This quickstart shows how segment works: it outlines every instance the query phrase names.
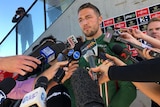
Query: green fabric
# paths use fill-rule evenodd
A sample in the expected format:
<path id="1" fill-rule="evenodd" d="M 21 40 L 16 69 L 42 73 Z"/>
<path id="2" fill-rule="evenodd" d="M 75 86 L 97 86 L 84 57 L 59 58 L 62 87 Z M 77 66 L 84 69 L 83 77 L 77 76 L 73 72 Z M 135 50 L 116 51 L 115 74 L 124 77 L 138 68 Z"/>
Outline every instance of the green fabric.
<path id="1" fill-rule="evenodd" d="M 136 89 L 134 85 L 130 82 L 114 81 L 109 81 L 107 84 L 107 88 L 109 100 L 109 106 L 107 107 L 129 107 L 129 106 L 133 101 L 136 97 Z M 117 42 L 116 42 L 112 39 L 110 43 L 108 43 L 104 41 L 103 40 L 103 39 L 105 35 L 103 33 L 97 40 L 96 38 L 96 42 L 98 46 L 105 49 L 108 54 L 116 56 L 111 50 L 111 49 L 114 45 L 118 43 L 119 44 L 123 47 L 125 47 L 125 45 L 121 43 Z M 75 102 L 74 95 L 72 89 L 72 87 L 70 83 L 70 80 L 68 80 L 64 83 L 67 88 L 68 88 L 71 95 L 72 107 L 76 107 Z M 82 56 L 79 61 L 79 66 L 85 68 L 89 67 L 89 64 Z M 106 100 L 105 94 L 106 92 L 105 86 L 103 83 L 102 85 L 102 94 L 104 102 L 107 103 L 105 102 Z M 131 61 L 125 61 L 125 63 L 130 64 L 133 62 Z M 99 65 L 98 60 L 100 59 L 96 59 L 96 61 L 94 61 L 98 64 L 96 65 Z M 87 42 L 86 40 L 85 42 Z"/>

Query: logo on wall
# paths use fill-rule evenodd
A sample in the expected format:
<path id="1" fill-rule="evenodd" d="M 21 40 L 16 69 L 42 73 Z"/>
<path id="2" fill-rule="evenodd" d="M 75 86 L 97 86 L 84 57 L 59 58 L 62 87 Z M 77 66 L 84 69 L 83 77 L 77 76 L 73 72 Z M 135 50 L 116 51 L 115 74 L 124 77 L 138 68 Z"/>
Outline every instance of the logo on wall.
<path id="1" fill-rule="evenodd" d="M 102 31 L 105 33 L 108 28 L 109 27 L 113 29 L 116 28 L 121 28 L 128 27 L 140 29 L 143 31 L 147 30 L 146 29 L 146 25 L 150 19 L 154 17 L 159 17 L 160 19 L 160 4 L 159 4 L 157 5 L 156 5 L 140 9 L 126 14 L 122 15 L 112 18 L 107 19 L 102 22 L 103 24 Z"/>
<path id="2" fill-rule="evenodd" d="M 147 24 L 150 19 L 149 15 L 148 15 L 146 16 L 145 16 L 138 18 L 138 23 L 139 25 L 143 24 Z"/>

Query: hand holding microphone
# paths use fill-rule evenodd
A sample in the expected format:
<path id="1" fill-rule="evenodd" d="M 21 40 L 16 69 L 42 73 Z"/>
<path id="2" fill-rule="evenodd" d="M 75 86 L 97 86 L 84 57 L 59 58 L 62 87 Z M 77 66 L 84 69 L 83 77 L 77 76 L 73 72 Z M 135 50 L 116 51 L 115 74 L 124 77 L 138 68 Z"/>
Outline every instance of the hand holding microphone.
<path id="1" fill-rule="evenodd" d="M 138 41 L 138 40 L 128 33 L 124 33 L 126 32 L 122 33 L 118 36 L 114 36 L 114 38 L 115 40 L 129 45 L 140 50 L 141 51 L 145 48 L 141 46 L 141 42 Z M 157 58 L 160 57 L 160 53 L 152 50 L 149 52 L 149 54 L 152 58 L 153 57 Z M 142 32 L 138 31 L 139 30 L 134 30 L 133 33 L 135 35 L 139 34 L 139 36 L 136 37 L 138 37 L 142 35 Z M 140 34 L 139 33 L 135 34 L 136 31 L 140 32 Z M 145 47 L 150 48 L 152 48 L 146 45 Z"/>
<path id="2" fill-rule="evenodd" d="M 24 71 L 31 72 L 34 70 L 32 69 L 36 69 L 39 63 L 40 65 L 41 61 L 33 57 L 24 55 L 16 55 L 18 56 L 14 56 L 2 57 L 0 59 L 0 66 L 1 64 L 0 69 L 1 70 L 13 73 L 17 73 L 21 75 L 25 75 L 27 73 Z M 10 66 L 11 65 L 13 66 Z"/>
<path id="3" fill-rule="evenodd" d="M 108 54 L 105 54 L 105 56 L 107 59 L 108 60 L 104 60 L 102 64 L 95 68 L 91 68 L 92 71 L 97 73 L 100 72 L 102 72 L 98 74 L 100 74 L 98 79 L 99 83 L 100 84 L 104 83 L 110 80 L 109 73 L 108 72 L 110 67 L 113 66 L 117 65 L 118 66 L 122 66 L 127 65 L 125 63 L 116 57 L 112 56 Z"/>
<path id="4" fill-rule="evenodd" d="M 78 42 L 73 49 L 70 49 L 66 52 L 61 53 L 57 59 L 60 59 L 58 61 L 68 60 L 68 64 L 67 64 L 63 67 L 67 67 L 71 68 L 72 66 L 72 70 L 71 71 L 75 69 L 76 68 L 78 67 L 73 65 L 78 65 L 77 64 L 72 62 L 72 61 L 76 61 L 79 60 L 80 56 L 81 57 L 80 47 L 82 46 L 83 42 Z M 58 83 L 62 82 L 63 77 L 65 76 L 65 70 L 64 72 L 63 68 L 59 68 L 53 79 L 53 81 L 56 81 Z M 72 63 L 74 64 L 71 66 L 68 65 L 70 64 Z"/>
<path id="5" fill-rule="evenodd" d="M 144 48 L 142 51 L 142 53 L 143 57 L 147 59 L 151 59 L 160 57 L 160 53 L 158 53 L 158 50 L 160 52 L 160 50 L 156 48 L 151 48 L 147 49 L 149 48 Z"/>

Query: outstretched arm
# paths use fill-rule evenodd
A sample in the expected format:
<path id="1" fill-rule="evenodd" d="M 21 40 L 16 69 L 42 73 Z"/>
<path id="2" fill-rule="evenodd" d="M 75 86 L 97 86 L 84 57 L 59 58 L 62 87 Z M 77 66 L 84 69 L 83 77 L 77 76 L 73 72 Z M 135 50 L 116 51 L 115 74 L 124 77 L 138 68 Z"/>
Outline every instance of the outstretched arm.
<path id="1" fill-rule="evenodd" d="M 34 68 L 35 69 L 36 69 L 39 63 L 40 65 L 41 61 L 31 56 L 19 55 L 16 56 L 0 57 L 0 70 L 9 72 L 13 73 L 17 73 L 21 75 L 24 75 L 28 72 L 32 72 Z"/>

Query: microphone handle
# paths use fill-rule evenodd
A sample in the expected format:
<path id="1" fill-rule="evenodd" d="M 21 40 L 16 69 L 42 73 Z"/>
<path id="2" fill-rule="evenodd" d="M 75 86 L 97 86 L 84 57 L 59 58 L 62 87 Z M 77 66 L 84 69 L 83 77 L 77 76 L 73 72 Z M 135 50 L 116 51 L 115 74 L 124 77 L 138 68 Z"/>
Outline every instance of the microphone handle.
<path id="1" fill-rule="evenodd" d="M 125 40 L 126 39 L 120 38 L 122 37 L 118 37 L 117 36 L 116 41 L 119 41 L 126 44 L 133 46 L 135 48 L 140 49 L 138 50 L 143 50 L 144 48 L 140 46 L 130 42 Z"/>
<path id="2" fill-rule="evenodd" d="M 61 83 L 61 81 L 65 75 L 65 70 L 64 72 L 63 68 L 59 68 L 54 77 L 53 76 L 53 81 L 58 82 L 56 83 Z"/>
<path id="3" fill-rule="evenodd" d="M 16 102 L 13 106 L 14 107 L 19 107 L 21 103 L 22 99 L 21 99 L 17 101 Z"/>
<path id="4" fill-rule="evenodd" d="M 91 56 L 88 56 L 88 61 L 91 68 L 95 68 L 96 67 L 95 60 L 93 55 L 89 55 Z M 93 80 L 98 81 L 97 73 L 93 72 L 92 71 Z"/>
<path id="5" fill-rule="evenodd" d="M 153 57 L 158 58 L 160 57 L 160 53 L 154 51 L 150 51 L 149 54 L 149 55 Z"/>
<path id="6" fill-rule="evenodd" d="M 138 63 L 139 61 L 135 58 L 131 56 L 130 58 L 134 63 Z"/>

